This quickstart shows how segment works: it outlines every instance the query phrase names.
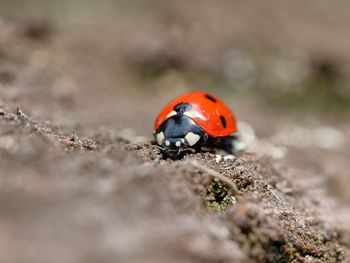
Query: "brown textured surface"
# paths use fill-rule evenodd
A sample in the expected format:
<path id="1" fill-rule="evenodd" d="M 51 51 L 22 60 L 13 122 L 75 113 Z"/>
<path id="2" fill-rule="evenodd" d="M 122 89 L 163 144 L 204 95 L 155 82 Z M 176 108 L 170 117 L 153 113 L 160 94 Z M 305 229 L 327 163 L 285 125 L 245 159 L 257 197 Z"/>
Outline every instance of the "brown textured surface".
<path id="1" fill-rule="evenodd" d="M 224 160 L 217 164 L 212 154 L 195 154 L 178 161 L 162 160 L 158 149 L 146 143 L 130 144 L 118 137 L 100 135 L 96 138 L 82 139 L 75 135 L 65 135 L 51 126 L 32 121 L 20 110 L 15 115 L 4 111 L 1 120 L 2 145 L 7 145 L 1 152 L 1 236 L 2 252 L 0 257 L 2 262 L 93 262 L 100 260 L 107 262 L 203 262 L 241 262 L 262 261 L 277 262 L 302 261 L 337 262 L 345 257 L 339 233 L 325 225 L 311 207 L 303 206 L 298 203 L 307 197 L 293 192 L 293 188 L 287 193 L 275 186 L 282 181 L 290 182 L 282 177 L 283 170 L 273 168 L 272 160 L 245 154 L 233 160 Z M 216 173 L 225 176 L 237 187 L 233 194 L 237 202 L 219 213 L 206 207 L 205 197 L 210 186 L 221 179 L 215 177 Z"/>
<path id="2" fill-rule="evenodd" d="M 152 84 L 134 80 L 135 76 L 120 65 L 127 62 L 156 71 L 170 65 L 174 68 L 190 67 L 208 72 L 207 61 L 200 61 L 201 54 L 193 54 L 193 60 L 188 60 L 188 49 L 175 44 L 170 55 L 164 52 L 173 38 L 166 33 L 157 39 L 166 40 L 151 59 L 151 66 L 143 53 L 154 42 L 135 42 L 133 37 L 145 37 L 140 33 L 120 41 L 118 29 L 115 37 L 99 32 L 98 42 L 93 36 L 97 32 L 46 27 L 39 23 L 27 24 L 3 21 L 0 26 L 0 262 L 236 262 L 339 262 L 348 260 L 350 243 L 349 152 L 349 123 L 335 116 L 279 112 L 258 100 L 239 98 L 219 90 L 240 118 L 252 124 L 260 138 L 256 148 L 231 160 L 216 161 L 216 156 L 204 153 L 187 156 L 184 160 L 174 161 L 162 159 L 158 149 L 149 144 L 150 139 L 138 136 L 150 136 L 155 115 L 166 101 L 186 89 L 187 81 L 176 71 L 163 72 Z M 341 148 L 336 150 L 320 149 L 317 142 L 310 139 L 316 128 L 331 124 L 344 134 L 345 138 Z M 284 147 L 288 153 L 281 159 L 274 159 L 272 143 Z M 221 50 L 215 41 L 206 43 L 210 50 Z M 164 34 L 163 29 L 154 35 Z"/>

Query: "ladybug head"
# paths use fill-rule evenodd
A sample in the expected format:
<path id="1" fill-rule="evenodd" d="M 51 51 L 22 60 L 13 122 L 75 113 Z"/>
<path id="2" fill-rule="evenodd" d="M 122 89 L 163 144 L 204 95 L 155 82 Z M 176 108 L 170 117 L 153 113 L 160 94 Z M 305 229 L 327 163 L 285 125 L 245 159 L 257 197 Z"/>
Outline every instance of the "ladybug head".
<path id="1" fill-rule="evenodd" d="M 184 115 L 175 115 L 166 120 L 155 132 L 155 137 L 158 145 L 162 147 L 164 154 L 174 159 L 181 158 L 184 153 L 189 152 L 193 152 L 201 145 L 206 142 L 208 136 L 201 127 L 196 124 L 192 119 Z"/>
<path id="2" fill-rule="evenodd" d="M 173 159 L 177 159 L 182 157 L 186 152 L 195 152 L 195 149 L 190 145 L 189 140 L 193 142 L 198 141 L 200 140 L 200 136 L 195 134 L 189 133 L 183 138 L 165 138 L 164 136 L 164 139 L 160 146 L 162 146 L 163 152 L 165 155 Z M 162 131 L 161 133 L 158 133 L 158 135 L 157 139 L 163 135 Z"/>

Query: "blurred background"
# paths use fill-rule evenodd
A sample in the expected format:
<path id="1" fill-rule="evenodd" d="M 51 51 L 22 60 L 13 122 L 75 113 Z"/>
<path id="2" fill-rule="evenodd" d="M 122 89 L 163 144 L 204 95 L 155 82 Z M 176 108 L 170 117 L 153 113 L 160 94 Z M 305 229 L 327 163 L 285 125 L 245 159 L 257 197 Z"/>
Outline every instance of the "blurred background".
<path id="1" fill-rule="evenodd" d="M 345 0 L 333 1 L 319 0 L 219 1 L 109 0 L 94 1 L 90 0 L 61 1 L 33 0 L 0 0 L 0 103 L 15 112 L 17 106 L 37 119 L 48 120 L 58 126 L 78 131 L 81 135 L 90 136 L 100 129 L 107 129 L 117 133 L 132 132 L 133 136 L 151 138 L 154 119 L 162 107 L 175 96 L 187 90 L 202 89 L 213 93 L 222 98 L 233 109 L 239 121 L 243 121 L 242 134 L 248 133 L 253 152 L 269 156 L 282 162 L 286 167 L 293 167 L 299 171 L 295 176 L 311 196 L 320 197 L 330 196 L 332 202 L 324 202 L 318 212 L 325 222 L 334 222 L 330 215 L 328 208 L 338 215 L 337 222 L 350 230 L 349 192 L 350 124 L 350 2 Z"/>
<path id="2" fill-rule="evenodd" d="M 31 110 L 42 111 L 57 121 L 78 120 L 85 126 L 107 125 L 119 129 L 126 127 L 134 128 L 138 133 L 149 136 L 155 115 L 165 103 L 176 95 L 188 89 L 206 89 L 226 98 L 226 102 L 231 105 L 238 117 L 251 123 L 262 136 L 277 126 L 276 118 L 293 117 L 284 122 L 316 122 L 318 118 L 330 124 L 344 124 L 348 118 L 349 105 L 350 38 L 347 11 L 350 7 L 348 1 L 339 1 L 336 6 L 328 1 L 248 1 L 216 1 L 188 1 L 184 2 L 156 1 L 23 1 L 1 0 L 1 51 L 7 55 L 1 62 L 1 84 L 23 93 L 23 106 L 30 104 Z M 26 82 L 26 88 L 19 87 L 21 82 Z"/>

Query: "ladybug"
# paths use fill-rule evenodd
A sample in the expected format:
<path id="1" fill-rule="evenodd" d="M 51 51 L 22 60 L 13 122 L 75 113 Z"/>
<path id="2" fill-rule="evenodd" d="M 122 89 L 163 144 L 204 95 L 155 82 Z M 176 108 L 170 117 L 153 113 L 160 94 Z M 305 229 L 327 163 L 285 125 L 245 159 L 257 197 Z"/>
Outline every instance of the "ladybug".
<path id="1" fill-rule="evenodd" d="M 193 152 L 220 148 L 231 154 L 235 151 L 235 143 L 238 137 L 237 125 L 236 120 L 234 115 L 227 105 L 220 99 L 213 95 L 203 91 L 191 91 L 183 94 L 175 98 L 162 109 L 155 121 L 153 133 L 157 144 L 162 148 L 164 154 L 172 158 L 180 158 L 185 152 Z"/>

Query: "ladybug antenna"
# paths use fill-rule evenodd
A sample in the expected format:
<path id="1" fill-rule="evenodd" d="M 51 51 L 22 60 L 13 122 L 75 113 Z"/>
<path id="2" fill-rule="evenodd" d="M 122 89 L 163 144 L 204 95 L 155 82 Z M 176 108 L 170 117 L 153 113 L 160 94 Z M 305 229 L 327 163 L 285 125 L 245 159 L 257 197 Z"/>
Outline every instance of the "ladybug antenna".
<path id="1" fill-rule="evenodd" d="M 197 151 L 195 149 L 191 148 L 184 148 L 179 150 L 182 152 L 188 152 L 186 151 L 194 153 Z"/>
<path id="2" fill-rule="evenodd" d="M 165 150 L 165 148 L 158 145 L 151 145 L 151 147 L 157 148 L 161 150 Z"/>

